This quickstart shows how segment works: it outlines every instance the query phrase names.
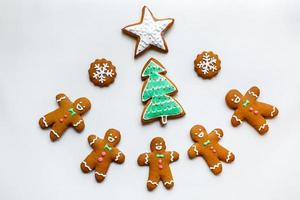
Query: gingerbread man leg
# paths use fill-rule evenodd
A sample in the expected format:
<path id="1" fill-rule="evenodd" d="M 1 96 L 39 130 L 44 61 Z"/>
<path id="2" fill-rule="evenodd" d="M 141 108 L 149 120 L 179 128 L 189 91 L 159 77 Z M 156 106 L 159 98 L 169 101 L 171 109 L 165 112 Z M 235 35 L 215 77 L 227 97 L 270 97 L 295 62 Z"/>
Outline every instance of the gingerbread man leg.
<path id="1" fill-rule="evenodd" d="M 149 175 L 147 183 L 147 187 L 149 191 L 151 191 L 155 189 L 157 187 L 160 180 L 160 176 L 157 172 L 153 171 L 150 170 L 149 173 Z"/>
<path id="2" fill-rule="evenodd" d="M 258 131 L 261 135 L 266 133 L 269 129 L 269 127 L 264 117 L 260 115 L 256 115 L 258 116 L 251 118 L 247 118 L 247 120 L 249 123 L 250 124 Z"/>
<path id="3" fill-rule="evenodd" d="M 225 148 L 218 144 L 215 144 L 215 149 L 217 150 L 218 158 L 222 161 L 227 162 L 225 163 L 229 163 L 233 161 L 234 161 L 235 157 L 233 153 L 229 151 Z"/>
<path id="4" fill-rule="evenodd" d="M 59 139 L 62 135 L 66 129 L 68 127 L 64 124 L 60 123 L 57 122 L 53 124 L 52 129 L 50 132 L 50 139 L 53 141 L 55 141 Z"/>
<path id="5" fill-rule="evenodd" d="M 171 189 L 174 185 L 174 183 L 171 171 L 169 170 L 171 169 L 167 169 L 166 172 L 165 171 L 163 175 L 161 175 L 161 179 L 164 185 L 167 189 Z"/>
<path id="6" fill-rule="evenodd" d="M 50 126 L 54 123 L 56 118 L 55 119 L 55 115 L 54 112 L 51 112 L 47 114 L 41 118 L 40 117 L 39 123 L 40 127 L 44 129 L 44 128 L 48 128 Z"/>
<path id="7" fill-rule="evenodd" d="M 203 156 L 209 167 L 212 172 L 216 175 L 222 172 L 222 165 L 217 156 L 210 152 L 207 153 L 203 155 Z"/>
<path id="8" fill-rule="evenodd" d="M 80 166 L 83 172 L 86 173 L 87 173 L 93 170 L 94 169 L 95 169 L 97 163 L 96 156 L 94 152 L 91 152 L 81 164 Z"/>
<path id="9" fill-rule="evenodd" d="M 273 118 L 278 115 L 278 111 L 279 112 L 277 108 L 276 107 L 265 103 L 257 102 L 257 105 L 258 109 L 262 116 L 264 116 L 266 118 Z"/>
<path id="10" fill-rule="evenodd" d="M 96 165 L 95 173 L 95 177 L 97 181 L 98 182 L 102 182 L 105 178 L 106 177 L 109 166 L 109 164 L 105 164 L 104 162 L 102 163 L 100 163 Z"/>

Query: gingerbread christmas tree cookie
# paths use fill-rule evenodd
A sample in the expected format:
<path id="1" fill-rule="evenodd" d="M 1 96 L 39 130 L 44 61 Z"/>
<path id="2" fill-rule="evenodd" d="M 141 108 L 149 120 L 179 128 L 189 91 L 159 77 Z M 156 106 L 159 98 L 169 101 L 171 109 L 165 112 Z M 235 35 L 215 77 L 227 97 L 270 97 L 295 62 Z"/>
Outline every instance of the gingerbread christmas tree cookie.
<path id="1" fill-rule="evenodd" d="M 254 86 L 247 91 L 245 95 L 242 95 L 238 90 L 234 89 L 230 90 L 227 94 L 225 98 L 226 103 L 230 108 L 235 110 L 234 114 L 232 115 L 231 122 L 234 127 L 239 125 L 245 120 L 252 126 L 261 134 L 265 134 L 270 129 L 265 119 L 273 118 L 277 116 L 279 111 L 275 106 L 271 105 L 262 102 L 256 101 L 260 94 L 260 91 L 258 87 Z"/>
<path id="2" fill-rule="evenodd" d="M 89 145 L 93 148 L 93 150 L 85 159 L 80 165 L 81 169 L 84 173 L 88 173 L 94 170 L 95 170 L 95 178 L 98 182 L 102 182 L 105 178 L 107 176 L 107 172 L 111 163 L 114 162 L 120 164 L 124 162 L 125 160 L 125 155 L 117 148 L 116 147 L 118 143 L 119 143 L 121 139 L 121 135 L 119 131 L 115 129 L 109 129 L 105 134 L 104 138 L 102 139 L 98 137 L 95 135 L 90 135 L 88 138 Z"/>
<path id="3" fill-rule="evenodd" d="M 151 152 L 147 153 L 144 153 L 139 156 L 137 161 L 139 166 L 149 166 L 149 175 L 147 183 L 147 187 L 149 191 L 151 191 L 155 189 L 158 185 L 161 179 L 166 189 L 171 189 L 174 185 L 174 181 L 172 175 L 170 167 L 170 163 L 177 161 L 179 158 L 179 154 L 175 151 L 166 151 L 166 145 L 164 139 L 160 137 L 155 137 L 157 138 L 152 139 L 150 146 Z"/>
<path id="4" fill-rule="evenodd" d="M 210 51 L 209 52 L 205 51 L 198 55 L 194 62 L 194 69 L 198 75 L 204 79 L 210 79 L 215 76 L 217 75 L 221 68 L 221 62 L 217 55 Z"/>
<path id="5" fill-rule="evenodd" d="M 141 98 L 143 103 L 146 103 L 141 119 L 143 124 L 152 122 L 157 119 L 160 119 L 161 124 L 163 125 L 167 124 L 168 118 L 176 118 L 181 117 L 185 115 L 185 113 L 182 107 L 172 96 L 177 93 L 177 89 L 173 82 L 166 77 L 165 75 L 167 72 L 160 62 L 151 57 L 145 65 L 142 71 L 142 80 L 145 80 L 142 90 L 142 94 Z"/>
<path id="6" fill-rule="evenodd" d="M 142 10 L 142 17 L 140 22 L 138 23 L 132 24 L 125 27 L 122 30 L 124 33 L 136 38 L 137 38 L 137 42 L 135 50 L 135 57 L 139 56 L 140 55 L 148 49 L 152 47 L 153 48 L 158 50 L 164 53 L 168 53 L 168 48 L 166 43 L 163 37 L 163 34 L 171 27 L 174 22 L 174 19 L 169 18 L 163 19 L 156 19 L 151 12 L 145 5 Z"/>
<path id="7" fill-rule="evenodd" d="M 87 98 L 83 97 L 78 99 L 73 103 L 65 94 L 58 94 L 56 97 L 56 101 L 60 107 L 55 110 L 51 112 L 40 118 L 39 123 L 40 127 L 44 129 L 52 126 L 50 133 L 50 140 L 54 141 L 58 140 L 63 134 L 67 128 L 67 127 L 72 126 L 77 132 L 81 132 L 85 126 L 82 116 L 85 113 L 90 110 L 91 106 L 90 102 Z"/>

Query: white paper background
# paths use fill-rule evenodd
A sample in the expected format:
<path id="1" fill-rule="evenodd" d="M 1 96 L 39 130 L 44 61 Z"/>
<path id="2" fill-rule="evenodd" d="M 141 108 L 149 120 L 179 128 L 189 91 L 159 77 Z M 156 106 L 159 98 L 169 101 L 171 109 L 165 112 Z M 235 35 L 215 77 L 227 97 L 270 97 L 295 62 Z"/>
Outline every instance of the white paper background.
<path id="1" fill-rule="evenodd" d="M 248 1 L 228 0 L 194 1 L 154 0 L 150 1 L 126 0 L 112 0 L 108 1 L 96 0 L 28 0 L 24 1 L 8 0 L 0 0 L 0 102 L 1 106 L 0 127 L 0 199 L 18 200 L 65 199 L 163 199 L 265 199 L 275 200 L 284 199 L 295 200 L 300 198 L 299 186 L 300 142 L 299 124 L 300 98 L 299 60 L 300 44 L 300 3 L 296 0 L 256 0 Z M 152 56 L 162 62 L 167 69 L 169 78 L 177 85 L 179 90 L 177 98 L 188 114 L 183 118 L 171 121 L 163 128 L 157 123 L 142 127 L 139 116 L 144 108 L 140 100 L 140 92 L 142 85 L 140 75 L 143 64 Z M 275 120 L 269 120 L 270 130 L 267 135 L 261 136 L 246 123 L 235 129 L 229 124 L 233 111 L 228 109 L 224 101 L 224 96 L 229 89 L 236 88 L 244 92 L 254 84 L 261 88 L 260 100 L 276 105 L 281 112 Z M 85 116 L 86 128 L 80 135 L 70 128 L 57 143 L 50 142 L 48 130 L 41 130 L 38 125 L 38 119 L 44 114 L 56 108 L 55 95 L 60 92 L 64 92 L 73 100 L 81 96 L 87 96 L 92 102 L 92 110 Z M 121 27 L 139 21 L 142 5 L 147 5 L 158 18 L 170 17 L 175 18 L 175 24 L 165 35 L 170 50 L 167 55 L 151 51 L 137 59 L 133 59 L 135 41 L 121 32 Z M 91 150 L 87 142 L 87 137 L 91 132 L 103 136 L 105 130 L 112 127 L 119 129 L 123 137 L 118 147 L 126 154 L 126 162 L 122 165 L 112 164 L 106 180 L 101 184 L 97 184 L 92 173 L 87 175 L 81 172 L 79 164 Z M 232 164 L 224 164 L 221 176 L 215 176 L 211 173 L 202 158 L 189 160 L 186 152 L 192 143 L 188 131 L 196 123 L 203 124 L 209 131 L 219 126 L 226 133 L 220 143 L 236 154 L 236 161 Z M 180 154 L 180 160 L 171 166 L 175 180 L 175 187 L 168 192 L 161 184 L 152 194 L 145 189 L 149 168 L 137 166 L 136 159 L 139 154 L 149 150 L 150 140 L 156 136 L 164 136 L 169 150 L 177 150 Z M 118 75 L 114 83 L 108 88 L 99 89 L 89 81 L 87 72 L 89 65 L 94 59 L 103 57 L 109 59 L 117 66 Z M 197 54 L 204 50 L 211 50 L 217 53 L 222 61 L 222 69 L 217 77 L 208 81 L 201 80 L 193 70 L 193 61 Z"/>

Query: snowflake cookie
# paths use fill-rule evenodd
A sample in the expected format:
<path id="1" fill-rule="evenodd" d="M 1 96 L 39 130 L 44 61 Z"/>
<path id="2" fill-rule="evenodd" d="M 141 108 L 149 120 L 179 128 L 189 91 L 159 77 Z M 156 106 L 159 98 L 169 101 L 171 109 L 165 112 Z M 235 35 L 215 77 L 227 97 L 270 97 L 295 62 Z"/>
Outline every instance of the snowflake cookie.
<path id="1" fill-rule="evenodd" d="M 89 70 L 89 77 L 92 82 L 97 86 L 103 87 L 108 86 L 113 82 L 116 76 L 117 75 L 115 66 L 112 63 L 112 62 L 103 58 L 101 60 L 97 59 L 92 63 L 91 64 Z"/>
<path id="2" fill-rule="evenodd" d="M 136 38 L 137 38 L 137 42 L 135 50 L 135 57 L 139 56 L 140 55 L 144 52 L 151 47 L 164 53 L 168 53 L 168 48 L 166 43 L 163 37 L 163 34 L 173 25 L 174 21 L 174 19 L 170 18 L 160 19 L 156 19 L 151 12 L 145 5 L 142 10 L 142 14 L 141 21 L 137 23 L 129 25 L 123 28 L 122 30 L 124 33 Z"/>
<path id="3" fill-rule="evenodd" d="M 218 74 L 218 73 L 221 68 L 220 63 L 221 65 L 221 62 L 218 57 L 219 56 L 210 51 L 208 52 L 205 51 L 198 55 L 194 62 L 194 68 L 197 74 L 204 79 L 210 79 Z"/>

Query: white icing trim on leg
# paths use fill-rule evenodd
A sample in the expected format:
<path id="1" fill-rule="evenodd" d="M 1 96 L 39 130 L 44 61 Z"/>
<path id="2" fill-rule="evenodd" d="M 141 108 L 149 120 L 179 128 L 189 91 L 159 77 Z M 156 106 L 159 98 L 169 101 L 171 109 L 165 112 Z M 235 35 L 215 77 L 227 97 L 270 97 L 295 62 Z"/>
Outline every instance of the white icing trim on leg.
<path id="1" fill-rule="evenodd" d="M 154 185 L 158 186 L 158 183 L 154 181 L 148 180 L 147 183 L 150 183 Z"/>
<path id="2" fill-rule="evenodd" d="M 95 174 L 103 177 L 106 177 L 106 174 L 100 173 L 96 171 Z"/>
<path id="3" fill-rule="evenodd" d="M 265 124 L 264 124 L 259 127 L 259 131 L 260 131 L 266 127 L 267 126 L 268 126 L 266 122 Z"/>
<path id="4" fill-rule="evenodd" d="M 168 182 L 163 183 L 165 184 L 163 185 L 170 185 L 175 182 L 172 180 Z"/>
<path id="5" fill-rule="evenodd" d="M 83 120 L 79 120 L 79 121 L 72 125 L 75 127 L 77 127 L 82 121 L 83 123 Z"/>
<path id="6" fill-rule="evenodd" d="M 221 163 L 219 161 L 218 163 L 211 167 L 209 168 L 212 170 L 213 170 L 221 166 Z"/>
<path id="7" fill-rule="evenodd" d="M 149 162 L 149 158 L 148 160 L 149 156 L 146 152 L 145 163 L 146 164 L 150 163 Z"/>
<path id="8" fill-rule="evenodd" d="M 238 122 L 241 124 L 242 122 L 241 118 L 240 120 L 236 115 L 233 115 L 232 118 L 233 118 Z"/>
<path id="9" fill-rule="evenodd" d="M 120 156 L 121 156 L 121 152 L 119 151 L 115 159 L 115 161 L 118 161 Z"/>
<path id="10" fill-rule="evenodd" d="M 173 152 L 174 153 L 172 150 L 170 155 L 171 157 L 172 158 L 170 159 L 172 163 L 174 160 Z"/>
<path id="11" fill-rule="evenodd" d="M 42 117 L 42 120 L 46 128 L 47 126 L 48 128 L 48 125 L 46 121 L 46 118 L 44 117 Z"/>
<path id="12" fill-rule="evenodd" d="M 222 137 L 222 135 L 216 130 L 214 130 L 215 133 L 218 137 L 220 140 Z"/>
<path id="13" fill-rule="evenodd" d="M 193 149 L 197 156 L 199 155 L 199 151 L 197 149 L 196 145 L 191 146 L 193 147 Z"/>
<path id="14" fill-rule="evenodd" d="M 51 132 L 58 138 L 59 138 L 61 137 L 57 134 L 59 133 L 56 133 L 52 128 Z"/>
<path id="15" fill-rule="evenodd" d="M 66 96 L 62 96 L 61 98 L 57 99 L 57 102 L 59 102 L 66 98 Z"/>
<path id="16" fill-rule="evenodd" d="M 276 108 L 277 107 L 273 106 L 273 109 L 270 115 L 272 116 L 270 117 L 273 117 L 276 110 Z"/>
<path id="17" fill-rule="evenodd" d="M 232 154 L 233 153 L 229 151 L 226 158 L 226 162 L 229 162 L 230 158 Z"/>
<path id="18" fill-rule="evenodd" d="M 84 160 L 83 162 L 84 166 L 90 171 L 92 170 L 87 164 Z"/>
<path id="19" fill-rule="evenodd" d="M 253 96 L 257 98 L 258 98 L 258 95 L 253 92 L 254 91 L 249 91 L 248 93 Z"/>
<path id="20" fill-rule="evenodd" d="M 90 144 L 92 146 L 98 138 L 96 135 L 95 137 Z"/>

